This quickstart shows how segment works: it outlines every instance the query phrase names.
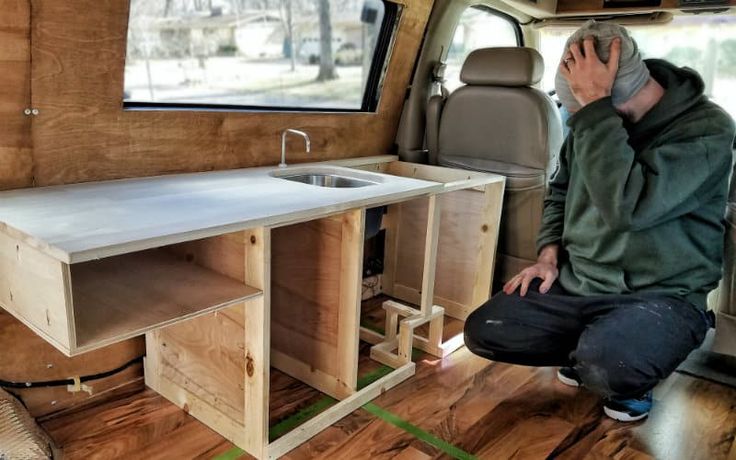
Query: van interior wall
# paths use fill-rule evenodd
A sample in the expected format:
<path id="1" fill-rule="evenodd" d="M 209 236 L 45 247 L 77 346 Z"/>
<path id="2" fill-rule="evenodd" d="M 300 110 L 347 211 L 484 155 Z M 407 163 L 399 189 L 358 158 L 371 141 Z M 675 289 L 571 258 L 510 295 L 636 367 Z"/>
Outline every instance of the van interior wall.
<path id="1" fill-rule="evenodd" d="M 208 111 L 134 111 L 122 109 L 128 6 L 128 0 L 75 0 L 66 2 L 32 2 L 32 84 L 33 106 L 41 112 L 32 120 L 34 176 L 37 185 L 45 185 L 172 173 L 215 170 L 276 164 L 280 154 L 280 133 L 287 128 L 299 128 L 309 132 L 313 154 L 307 155 L 296 141 L 287 156 L 293 162 L 364 156 L 389 153 L 394 143 L 401 109 L 415 58 L 432 5 L 430 0 L 401 0 L 404 6 L 377 113 L 222 112 Z"/>
<path id="2" fill-rule="evenodd" d="M 0 74 L 0 190 L 4 189 L 26 187 L 32 185 L 32 159 L 30 129 L 31 119 L 22 113 L 30 105 L 30 7 L 29 0 L 0 0 Z"/>
<path id="3" fill-rule="evenodd" d="M 295 143 L 289 151 L 289 162 L 313 161 L 391 153 L 393 149 L 401 108 L 432 5 L 431 0 L 400 0 L 403 9 L 377 113 L 293 113 L 174 111 L 125 111 L 122 106 L 129 1 L 125 0 L 72 0 L 64 2 L 47 2 L 28 0 L 0 0 L 0 181 L 0 190 L 174 173 L 207 171 L 276 164 L 280 154 L 280 132 L 286 128 L 300 128 L 311 134 L 312 155 L 305 155 L 302 146 Z M 119 367 L 144 352 L 142 337 L 70 359 L 52 348 L 4 311 L 0 309 L 0 381 L 43 381 L 95 374 Z M 93 396 L 83 392 L 70 393 L 65 386 L 15 389 L 36 417 L 87 402 L 96 397 L 115 394 L 142 385 L 140 365 L 133 365 L 120 374 L 92 382 Z M 24 109 L 33 107 L 40 112 L 35 116 L 24 116 Z"/>

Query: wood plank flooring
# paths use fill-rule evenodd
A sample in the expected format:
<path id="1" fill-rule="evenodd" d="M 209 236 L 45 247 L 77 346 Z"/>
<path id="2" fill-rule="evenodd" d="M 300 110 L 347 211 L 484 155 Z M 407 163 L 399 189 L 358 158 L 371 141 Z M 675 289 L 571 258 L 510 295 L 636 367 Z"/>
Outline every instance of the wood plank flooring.
<path id="1" fill-rule="evenodd" d="M 365 408 L 356 411 L 287 455 L 286 459 L 431 459 L 460 457 L 463 452 L 482 459 L 540 459 L 549 458 L 572 459 L 736 459 L 736 389 L 681 374 L 673 374 L 655 390 L 655 408 L 647 421 L 635 424 L 619 424 L 603 416 L 598 398 L 589 392 L 564 386 L 556 380 L 555 369 L 522 367 L 487 361 L 472 355 L 464 348 L 441 361 L 425 354 L 418 357 L 416 376 L 373 401 L 373 408 L 392 417 L 380 417 Z M 178 459 L 243 458 L 231 444 L 150 390 L 146 390 L 118 400 L 45 419 L 42 424 L 64 451 L 64 459 Z M 273 424 L 321 399 L 321 393 L 274 371 L 271 418 Z M 379 300 L 365 304 L 364 309 L 373 321 L 381 320 L 376 310 Z M 377 367 L 366 362 L 361 372 Z"/>

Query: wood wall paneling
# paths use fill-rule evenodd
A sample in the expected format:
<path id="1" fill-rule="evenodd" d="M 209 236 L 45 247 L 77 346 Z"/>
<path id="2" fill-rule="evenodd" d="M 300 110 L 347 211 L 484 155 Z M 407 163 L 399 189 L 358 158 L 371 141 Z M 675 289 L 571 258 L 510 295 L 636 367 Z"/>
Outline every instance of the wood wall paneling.
<path id="1" fill-rule="evenodd" d="M 32 173 L 32 160 L 30 127 L 31 119 L 23 114 L 24 109 L 30 106 L 30 9 L 29 0 L 0 0 L 0 64 L 0 190 L 31 186 L 33 182 Z"/>
<path id="2" fill-rule="evenodd" d="M 122 105 L 128 2 L 124 0 L 76 0 L 72 2 L 33 2 L 33 64 L 32 73 L 33 103 L 42 113 L 34 119 L 33 138 L 37 184 L 45 185 L 184 172 L 226 169 L 278 163 L 280 132 L 285 128 L 294 127 L 306 130 L 311 136 L 313 154 L 307 155 L 295 144 L 289 155 L 292 162 L 362 156 L 388 153 L 393 144 L 406 89 L 432 4 L 425 0 L 406 0 L 379 107 L 377 113 L 355 114 L 197 112 L 189 111 L 123 111 Z"/>

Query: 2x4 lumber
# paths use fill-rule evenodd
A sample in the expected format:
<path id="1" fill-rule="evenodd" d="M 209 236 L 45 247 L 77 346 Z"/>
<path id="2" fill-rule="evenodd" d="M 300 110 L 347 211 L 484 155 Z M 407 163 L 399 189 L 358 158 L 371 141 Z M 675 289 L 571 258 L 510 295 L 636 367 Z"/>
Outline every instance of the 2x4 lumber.
<path id="1" fill-rule="evenodd" d="M 245 367 L 244 396 L 245 431 L 242 446 L 245 451 L 258 458 L 265 458 L 267 454 L 268 437 L 270 370 L 270 326 L 271 322 L 270 301 L 271 279 L 271 232 L 269 228 L 259 227 L 245 232 L 245 284 L 262 290 L 264 295 L 246 302 L 244 310 L 244 343 Z"/>
<path id="2" fill-rule="evenodd" d="M 427 318 L 431 315 L 434 302 L 434 292 L 436 268 L 440 221 L 440 204 L 436 195 L 431 195 L 428 201 L 428 215 L 423 268 L 421 299 L 420 305 L 422 314 Z"/>
<path id="3" fill-rule="evenodd" d="M 385 263 L 382 281 L 384 293 L 393 294 L 397 266 L 398 262 L 398 245 L 401 228 L 400 224 L 402 207 L 401 203 L 395 205 L 389 206 L 383 220 L 383 224 L 386 228 L 385 237 Z"/>
<path id="4" fill-rule="evenodd" d="M 480 238 L 476 263 L 477 270 L 474 275 L 472 304 L 464 308 L 460 316 L 451 315 L 459 319 L 465 320 L 472 310 L 480 306 L 490 298 L 492 289 L 496 255 L 500 226 L 500 217 L 502 212 L 503 200 L 505 189 L 505 180 L 487 184 L 484 191 L 484 201 L 482 209 L 482 224 L 481 228 L 482 234 Z"/>
<path id="5" fill-rule="evenodd" d="M 378 396 L 412 376 L 415 372 L 415 365 L 412 361 L 403 365 L 381 379 L 369 385 L 358 392 L 341 401 L 331 408 L 306 422 L 272 443 L 268 447 L 268 459 L 274 459 L 279 458 L 314 436 L 327 427 L 333 424 Z"/>
<path id="6" fill-rule="evenodd" d="M 501 176 L 490 175 L 487 173 L 456 169 L 439 166 L 426 165 L 400 161 L 396 161 L 388 164 L 384 172 L 388 174 L 442 183 L 444 185 L 441 193 L 446 193 L 462 189 L 470 189 L 482 191 L 484 186 L 491 181 L 502 181 Z"/>
<path id="7" fill-rule="evenodd" d="M 342 215 L 339 303 L 337 348 L 338 352 L 338 381 L 344 386 L 344 394 L 352 394 L 357 388 L 357 381 L 359 350 L 359 338 L 362 280 L 362 268 L 364 244 L 365 218 L 365 209 L 358 209 Z"/>
<path id="8" fill-rule="evenodd" d="M 437 355 L 445 355 L 441 342 L 444 323 L 444 308 L 433 305 L 428 316 L 418 309 L 390 300 L 383 303 L 383 307 L 386 312 L 386 325 L 385 336 L 361 328 L 361 337 L 374 345 L 371 349 L 371 358 L 391 367 L 396 367 L 411 361 L 412 346 L 420 345 L 421 349 Z M 414 332 L 416 328 L 428 322 L 430 323 L 429 338 L 416 336 Z M 397 323 L 399 316 L 404 317 L 399 323 L 397 337 L 396 326 L 390 326 Z"/>

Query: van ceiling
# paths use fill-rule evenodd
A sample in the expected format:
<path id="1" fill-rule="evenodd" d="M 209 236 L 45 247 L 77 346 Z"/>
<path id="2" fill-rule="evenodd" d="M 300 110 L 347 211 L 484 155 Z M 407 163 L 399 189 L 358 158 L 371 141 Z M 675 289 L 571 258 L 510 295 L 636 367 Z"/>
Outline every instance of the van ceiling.
<path id="1" fill-rule="evenodd" d="M 479 2 L 503 11 L 517 18 L 521 24 L 556 18 L 569 18 L 573 21 L 581 21 L 593 17 L 619 18 L 625 16 L 630 23 L 666 23 L 672 18 L 661 13 L 666 13 L 670 15 L 685 14 L 702 14 L 707 13 L 730 14 L 736 13 L 736 0 L 705 0 L 701 1 L 687 0 L 499 0 L 505 5 L 504 9 L 494 5 L 495 2 Z"/>

